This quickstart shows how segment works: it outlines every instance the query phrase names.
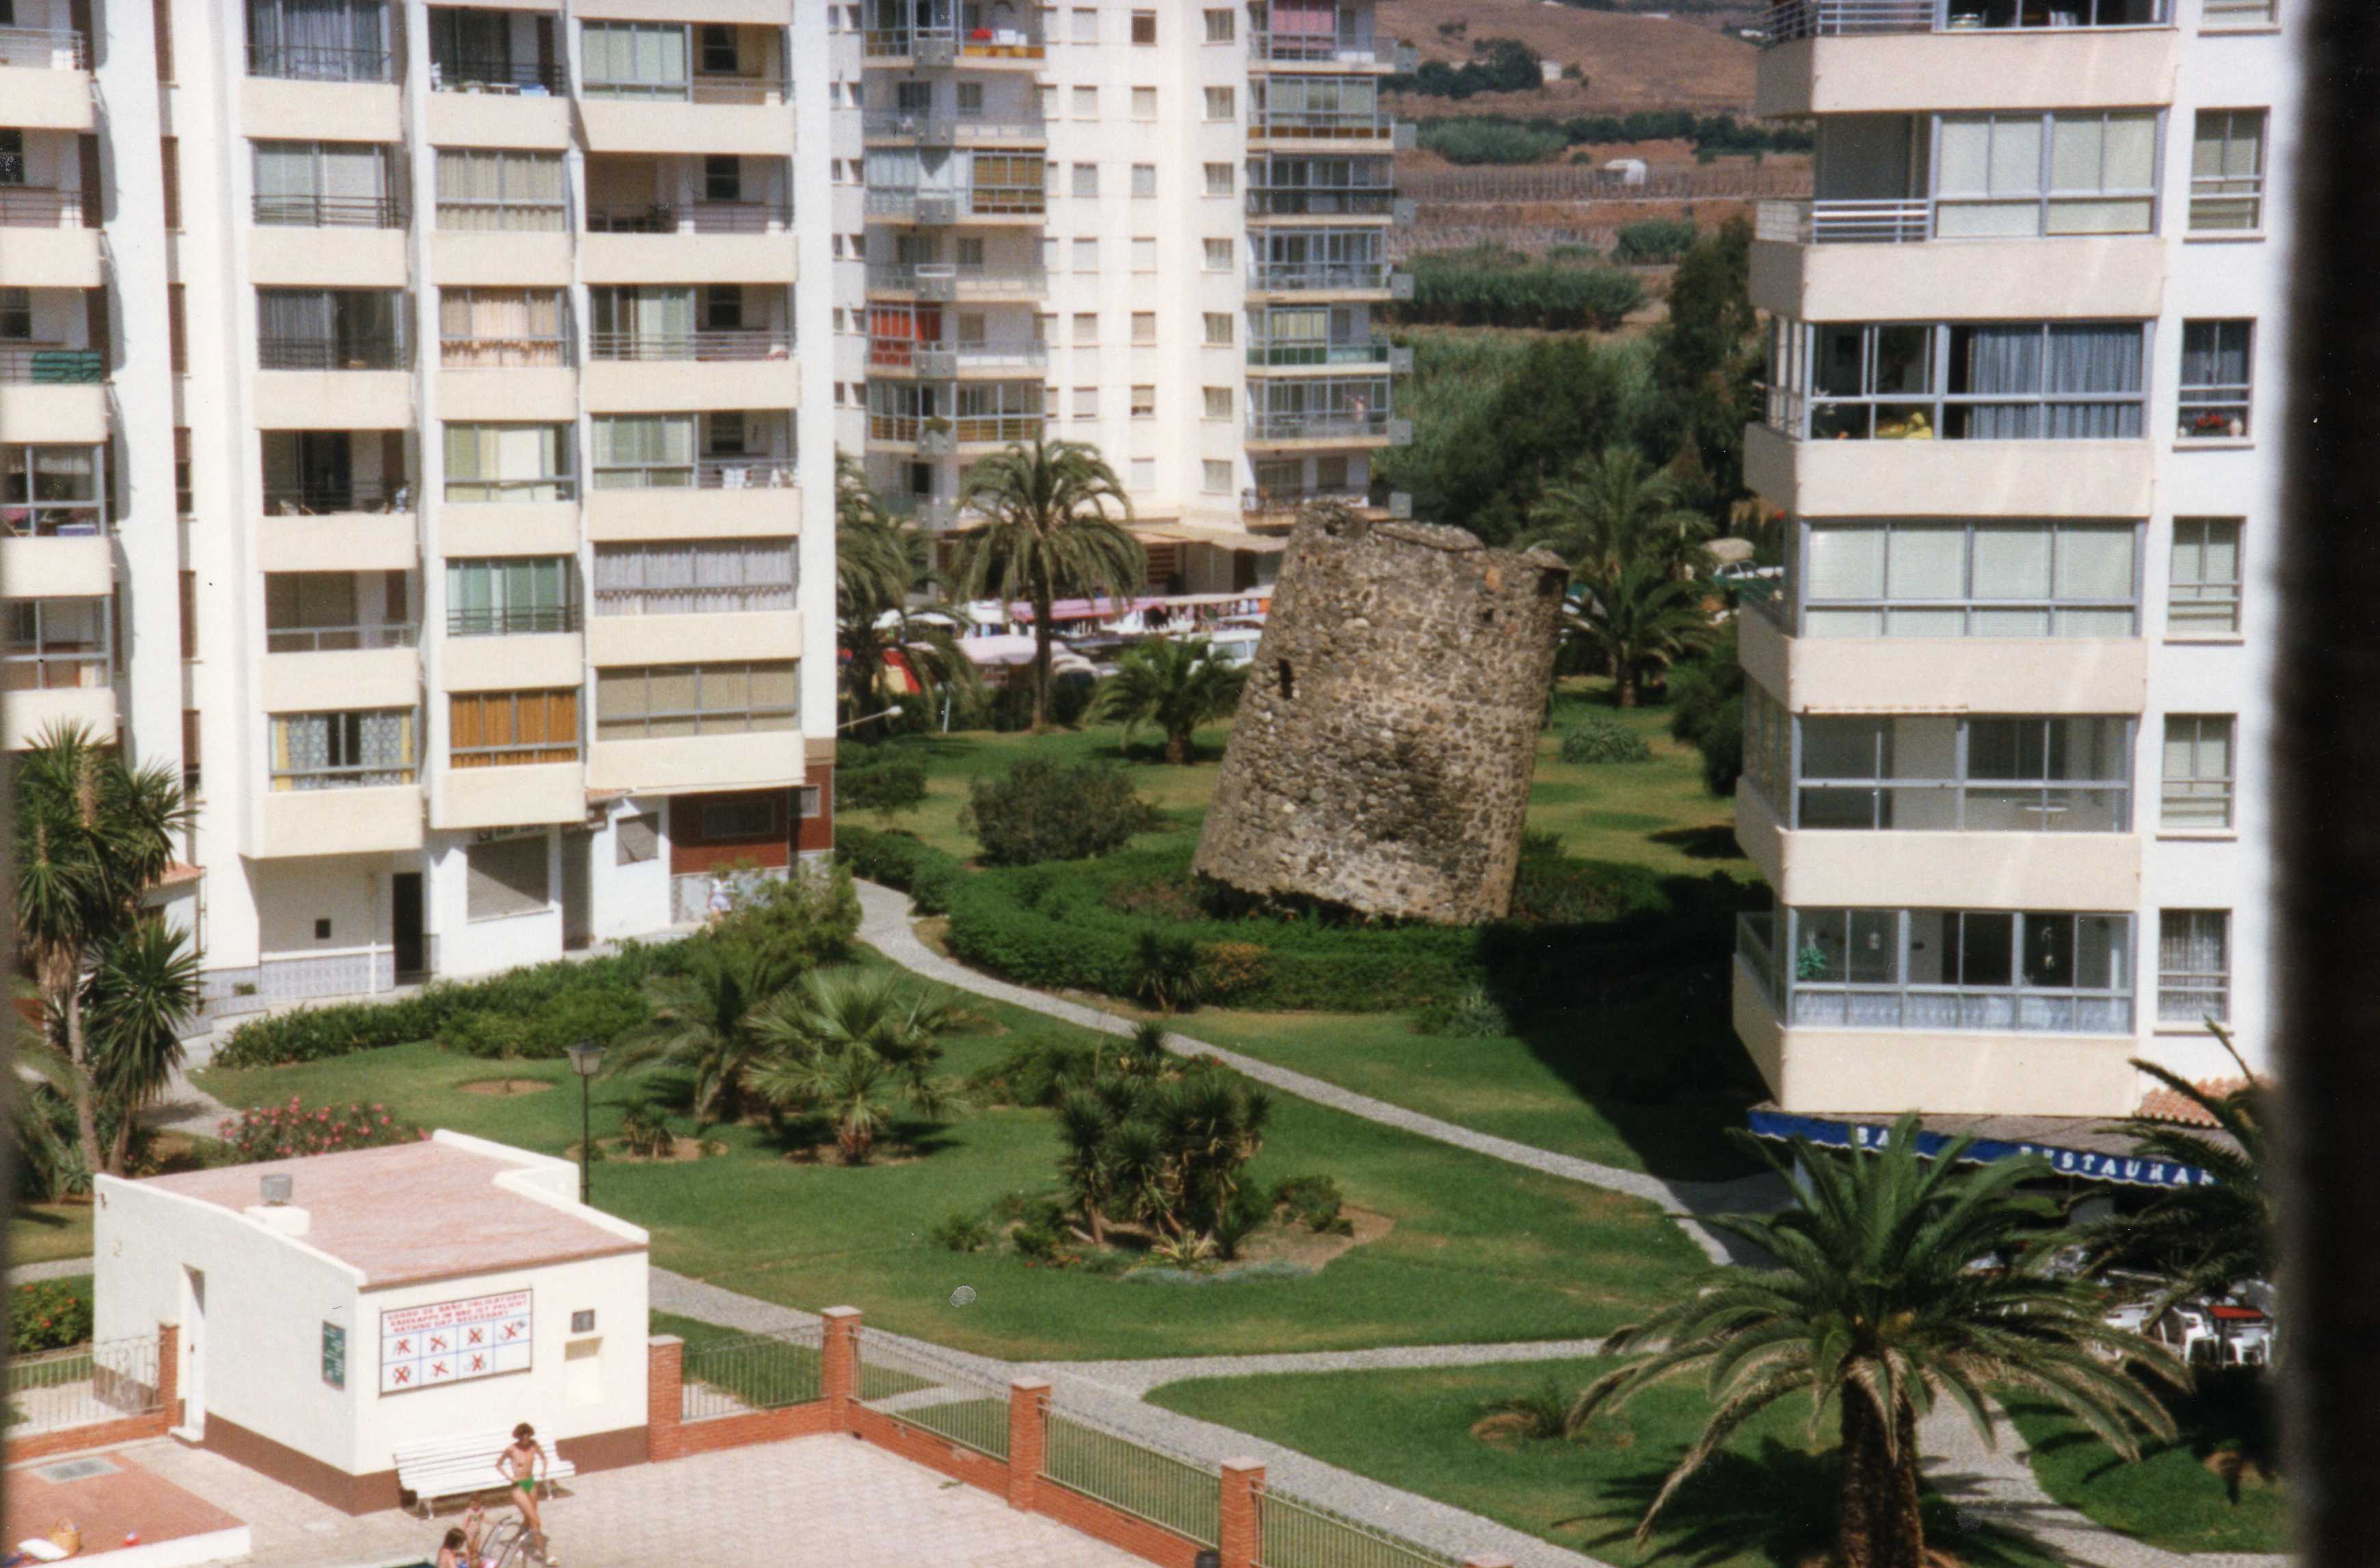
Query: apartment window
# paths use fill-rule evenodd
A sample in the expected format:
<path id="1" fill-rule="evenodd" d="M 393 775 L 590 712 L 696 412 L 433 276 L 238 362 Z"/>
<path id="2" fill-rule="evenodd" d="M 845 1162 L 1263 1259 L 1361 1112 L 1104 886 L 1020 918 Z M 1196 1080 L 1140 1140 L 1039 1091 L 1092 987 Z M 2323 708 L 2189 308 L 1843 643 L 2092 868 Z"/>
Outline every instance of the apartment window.
<path id="1" fill-rule="evenodd" d="M 1796 604 L 1800 634 L 1808 637 L 2129 637 L 2136 635 L 2138 527 L 2131 521 L 2054 519 L 2029 521 L 1942 521 L 1815 522 L 1805 525 Z"/>
<path id="2" fill-rule="evenodd" d="M 1099 168 L 1096 164 L 1077 163 L 1072 166 L 1071 194 L 1077 199 L 1096 199 L 1099 194 Z"/>
<path id="3" fill-rule="evenodd" d="M 1233 88 L 1210 86 L 1204 89 L 1205 116 L 1208 121 L 1224 121 L 1235 118 L 1235 96 Z"/>
<path id="4" fill-rule="evenodd" d="M 161 139 L 160 152 L 163 180 L 163 200 L 164 225 L 169 231 L 179 232 L 182 228 L 178 153 L 178 138 L 167 136 Z M 161 79 L 166 79 L 161 73 Z"/>
<path id="5" fill-rule="evenodd" d="M 1095 237 L 1076 237 L 1072 244 L 1073 269 L 1077 272 L 1095 272 L 1099 265 L 1099 240 Z"/>
<path id="6" fill-rule="evenodd" d="M 1202 462 L 1202 490 L 1208 493 L 1228 493 L 1232 488 L 1233 464 L 1228 460 L 1207 459 Z"/>
<path id="7" fill-rule="evenodd" d="M 1158 42 L 1158 14 L 1152 10 L 1135 10 L 1130 16 L 1130 37 L 1132 44 L 1139 46 L 1154 46 Z"/>
<path id="8" fill-rule="evenodd" d="M 596 489 L 693 488 L 696 478 L 697 419 L 692 414 L 597 416 L 592 424 L 591 485 Z"/>
<path id="9" fill-rule="evenodd" d="M 1157 240 L 1152 237 L 1135 237 L 1131 242 L 1131 269 L 1136 273 L 1155 273 L 1158 269 Z"/>
<path id="10" fill-rule="evenodd" d="M 1156 398 L 1156 387 L 1152 384 L 1134 384 L 1130 390 L 1130 414 L 1133 419 L 1150 419 L 1155 417 Z"/>
<path id="11" fill-rule="evenodd" d="M 1135 311 L 1131 317 L 1132 342 L 1136 346 L 1154 346 L 1157 341 L 1157 317 L 1154 311 Z"/>
<path id="12" fill-rule="evenodd" d="M 410 357 L 404 326 L 406 296 L 395 289 L 340 290 L 259 288 L 257 294 L 259 369 L 268 370 L 350 371 L 407 369 Z"/>
<path id="13" fill-rule="evenodd" d="M 28 343 L 32 339 L 32 313 L 30 290 L 27 286 L 0 287 L 0 342 Z"/>
<path id="14" fill-rule="evenodd" d="M 251 213 L 257 225 L 281 226 L 393 228 L 404 225 L 403 206 L 394 149 L 375 144 L 261 140 L 253 143 L 254 189 Z"/>
<path id="15" fill-rule="evenodd" d="M 2157 115 L 2155 112 L 2073 113 L 1939 116 L 1937 121 L 1937 235 L 1946 237 L 2152 232 L 2155 223 Z"/>
<path id="16" fill-rule="evenodd" d="M 706 155 L 703 161 L 703 200 L 717 202 L 735 202 L 744 200 L 745 190 L 741 158 L 735 155 Z"/>
<path id="17" fill-rule="evenodd" d="M 323 81 L 386 81 L 391 79 L 386 7 L 377 0 L 249 0 L 247 8 L 249 74 L 261 77 Z"/>
<path id="18" fill-rule="evenodd" d="M 2202 14 L 2204 25 L 2211 29 L 2235 27 L 2267 27 L 2277 21 L 2277 0 L 2205 0 Z"/>
<path id="19" fill-rule="evenodd" d="M 2199 1026 L 2210 1019 L 2219 1023 L 2228 1018 L 2228 910 L 2164 910 L 2159 917 L 2158 1022 Z"/>
<path id="20" fill-rule="evenodd" d="M 1209 237 L 1203 240 L 1204 261 L 1205 269 L 1211 272 L 1229 272 L 1233 264 L 1234 241 L 1228 237 Z"/>
<path id="21" fill-rule="evenodd" d="M 1073 418 L 1078 421 L 1093 421 L 1099 418 L 1099 389 L 1095 386 L 1076 386 L 1073 391 Z"/>
<path id="22" fill-rule="evenodd" d="M 410 710 L 274 714 L 271 722 L 271 783 L 275 792 L 409 785 L 418 781 L 417 714 Z"/>
<path id="23" fill-rule="evenodd" d="M 1098 10 L 1092 7 L 1077 7 L 1072 10 L 1072 40 L 1076 43 L 1095 43 L 1098 40 Z"/>
<path id="24" fill-rule="evenodd" d="M 415 630 L 406 608 L 400 602 L 394 623 L 365 626 L 359 607 L 358 575 L 343 571 L 273 573 L 265 577 L 267 652 L 293 652 L 351 650 L 363 647 L 410 646 Z"/>
<path id="25" fill-rule="evenodd" d="M 700 807 L 699 833 L 705 844 L 781 837 L 786 829 L 783 797 L 772 795 L 769 796 L 703 800 Z"/>
<path id="26" fill-rule="evenodd" d="M 180 657 L 186 661 L 199 658 L 197 596 L 197 573 L 187 569 L 177 572 L 177 612 Z M 268 595 L 276 577 L 267 577 Z M 268 609 L 268 626 L 273 621 Z"/>
<path id="27" fill-rule="evenodd" d="M 1099 340 L 1099 315 L 1095 312 L 1077 312 L 1073 316 L 1072 328 L 1072 343 L 1078 346 L 1095 346 Z"/>
<path id="28" fill-rule="evenodd" d="M 1806 716 L 1791 721 L 1799 735 L 1799 775 L 1787 803 L 1763 789 L 1772 805 L 1784 804 L 1791 827 L 1818 830 L 2061 833 L 2129 832 L 2131 721 L 2122 717 Z M 1761 729 L 1747 708 L 1747 758 Z"/>
<path id="29" fill-rule="evenodd" d="M 598 544 L 594 559 L 594 613 L 599 616 L 782 612 L 795 609 L 798 576 L 796 541 L 789 537 L 743 540 L 643 541 L 625 544 Z"/>
<path id="30" fill-rule="evenodd" d="M 455 693 L 449 699 L 449 753 L 451 765 L 457 769 L 569 762 L 579 756 L 578 688 L 570 687 L 548 690 Z"/>
<path id="31" fill-rule="evenodd" d="M 1230 9 L 1210 8 L 1204 11 L 1205 41 L 1209 44 L 1232 43 L 1235 38 L 1235 14 Z"/>
<path id="32" fill-rule="evenodd" d="M 2251 365 L 2253 322 L 2249 321 L 2195 321 L 2183 323 L 2178 437 L 2186 440 L 2239 439 L 2250 435 Z"/>
<path id="33" fill-rule="evenodd" d="M 798 724 L 797 663 L 783 661 L 600 670 L 596 674 L 596 734 L 602 740 L 673 737 L 792 730 Z"/>
<path id="34" fill-rule="evenodd" d="M 1079 119 L 1096 118 L 1099 112 L 1098 88 L 1094 86 L 1075 86 L 1072 91 L 1071 102 L 1073 117 Z"/>
<path id="35" fill-rule="evenodd" d="M 178 282 L 167 285 L 169 367 L 173 373 L 179 375 L 188 374 L 189 366 L 187 329 L 186 286 Z"/>
<path id="36" fill-rule="evenodd" d="M 581 24 L 581 91 L 589 96 L 674 99 L 691 97 L 687 29 L 684 25 L 589 20 Z"/>
<path id="37" fill-rule="evenodd" d="M 175 479 L 177 515 L 187 517 L 194 513 L 191 432 L 188 427 L 176 427 L 174 434 Z"/>
<path id="38" fill-rule="evenodd" d="M 1204 411 L 1205 417 L 1211 419 L 1230 419 L 1232 415 L 1232 393 L 1231 388 L 1208 386 L 1203 389 Z"/>
<path id="39" fill-rule="evenodd" d="M 2198 830 L 2226 829 L 2232 825 L 2234 791 L 2233 760 L 2235 719 L 2229 715 L 2168 715 L 2165 723 L 2162 824 L 2167 827 Z"/>
<path id="40" fill-rule="evenodd" d="M 1156 484 L 1156 460 L 1152 457 L 1135 457 L 1129 460 L 1129 483 L 1134 492 L 1145 493 L 1154 489 Z"/>
<path id="41" fill-rule="evenodd" d="M 2168 631 L 2180 635 L 2235 635 L 2240 626 L 2240 518 L 2177 518 L 2174 522 L 2168 589 Z"/>
<path id="42" fill-rule="evenodd" d="M 2261 229 L 2266 111 L 2263 109 L 2200 110 L 2195 116 L 2188 226 L 2193 232 L 2253 232 Z"/>
<path id="43" fill-rule="evenodd" d="M 444 500 L 450 504 L 513 502 L 565 502 L 576 499 L 577 492 L 571 424 L 447 423 L 444 427 Z"/>
<path id="44" fill-rule="evenodd" d="M 1206 194 L 1210 197 L 1231 197 L 1234 192 L 1234 168 L 1230 163 L 1208 163 L 1203 165 Z"/>
<path id="45" fill-rule="evenodd" d="M 543 832 L 499 838 L 469 845 L 467 852 L 467 918 L 475 921 L 544 912 L 552 904 L 548 836 Z"/>
<path id="46" fill-rule="evenodd" d="M 1131 106 L 1132 117 L 1137 121 L 1149 121 L 1158 117 L 1158 89 L 1150 86 L 1136 86 L 1132 89 Z"/>
<path id="47" fill-rule="evenodd" d="M 621 866 L 651 862 L 659 857 L 661 819 L 659 813 L 644 813 L 618 819 L 614 825 L 615 864 Z"/>
<path id="48" fill-rule="evenodd" d="M 550 15 L 523 15 L 516 32 L 516 12 L 440 5 L 429 12 L 432 91 L 447 91 L 492 90 L 542 96 L 562 96 L 568 91 L 567 79 L 556 36 L 556 18 Z"/>
<path id="49" fill-rule="evenodd" d="M 1961 324 L 1798 323 L 1788 321 L 1771 323 L 1770 421 L 1791 437 L 1815 439 L 2134 439 L 2143 434 L 2146 329 L 2138 322 Z"/>
<path id="50" fill-rule="evenodd" d="M 2132 1030 L 2131 919 L 2120 913 L 1888 908 L 1781 908 L 1771 918 L 1752 917 L 1740 929 L 1742 957 L 1787 1009 L 1789 1022 L 1810 1026 L 2128 1035 Z"/>
<path id="51" fill-rule="evenodd" d="M 1212 346 L 1229 346 L 1233 343 L 1234 319 L 1229 312 L 1202 312 L 1202 318 L 1205 345 Z"/>
<path id="52" fill-rule="evenodd" d="M 441 365 L 443 369 L 560 367 L 568 363 L 568 345 L 563 292 L 553 289 L 445 287 L 439 291 Z"/>
<path id="53" fill-rule="evenodd" d="M 962 82 L 955 85 L 955 101 L 958 114 L 961 118 L 978 118 L 983 115 L 985 105 L 984 84 L 980 82 Z M 926 87 L 930 92 L 930 84 L 914 84 Z M 929 101 L 919 108 L 930 108 Z M 904 90 L 913 84 L 905 83 Z"/>
<path id="54" fill-rule="evenodd" d="M 546 152 L 446 148 L 436 151 L 437 228 L 451 232 L 561 232 L 565 229 L 566 182 L 562 153 Z"/>
<path id="55" fill-rule="evenodd" d="M 1131 195 L 1136 199 L 1151 199 L 1157 195 L 1157 167 L 1151 164 L 1135 164 L 1131 166 Z"/>
<path id="56" fill-rule="evenodd" d="M 498 559 L 449 559 L 446 570 L 446 634 L 455 637 L 562 633 L 578 630 L 580 619 L 572 560 L 565 557 L 509 557 Z"/>

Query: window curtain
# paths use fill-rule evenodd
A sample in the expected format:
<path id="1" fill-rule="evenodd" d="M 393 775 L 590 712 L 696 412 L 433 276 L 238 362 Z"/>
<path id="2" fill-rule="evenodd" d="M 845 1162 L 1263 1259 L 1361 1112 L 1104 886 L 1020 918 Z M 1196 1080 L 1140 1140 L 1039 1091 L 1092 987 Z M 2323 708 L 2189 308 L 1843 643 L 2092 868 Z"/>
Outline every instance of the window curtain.
<path id="1" fill-rule="evenodd" d="M 1938 121 L 1937 231 L 1944 237 L 2025 237 L 2038 232 L 2043 121 L 2038 115 L 2010 115 L 1944 116 Z"/>
<path id="2" fill-rule="evenodd" d="M 2185 323 L 2181 362 L 2180 384 L 2184 388 L 2245 388 L 2249 383 L 2249 324 L 2240 322 L 2196 322 Z"/>
<path id="3" fill-rule="evenodd" d="M 2143 413 L 2139 398 L 2143 388 L 2143 333 L 2136 324 L 2053 324 L 2048 331 L 2048 392 L 2052 396 L 2110 393 L 2127 401 L 2053 405 L 2047 409 L 2048 436 L 2058 439 L 2132 439 L 2141 436 Z"/>
<path id="4" fill-rule="evenodd" d="M 2012 396 L 2031 399 L 2038 395 L 2042 385 L 2042 332 L 2038 326 L 1984 326 L 1965 330 L 1963 363 L 1955 368 L 1963 374 L 1963 384 L 1953 389 L 1977 395 Z M 2025 439 L 2038 434 L 2038 407 L 2029 401 L 2019 404 L 1976 404 L 1966 408 L 1967 432 L 1971 439 Z"/>
<path id="5" fill-rule="evenodd" d="M 275 790 L 304 790 L 322 787 L 327 781 L 321 777 L 288 776 L 308 773 L 329 766 L 329 733 L 331 714 L 298 714 L 275 717 L 273 733 L 274 784 Z"/>
<path id="6" fill-rule="evenodd" d="M 2228 918 L 2224 911 L 2164 911 L 2159 929 L 2159 1016 L 2162 1021 L 2197 1024 L 2211 1015 L 2219 1021 L 2228 1016 Z"/>
<path id="7" fill-rule="evenodd" d="M 408 711 L 368 712 L 360 716 L 358 761 L 367 771 L 361 782 L 367 785 L 411 784 L 414 777 L 414 714 Z"/>
<path id="8" fill-rule="evenodd" d="M 2059 115 L 2053 121 L 2048 233 L 2148 233 L 2154 211 L 2157 116 L 2152 112 Z"/>
<path id="9" fill-rule="evenodd" d="M 586 22 L 582 29 L 582 67 L 584 84 L 589 90 L 618 95 L 665 97 L 687 95 L 689 79 L 686 30 L 682 26 Z"/>
<path id="10" fill-rule="evenodd" d="M 268 342 L 327 344 L 333 334 L 333 295 L 322 290 L 259 289 L 258 293 L 259 337 Z"/>
<path id="11" fill-rule="evenodd" d="M 255 143 L 255 191 L 258 222 L 269 224 L 310 222 L 314 191 L 314 144 L 302 142 L 260 141 Z"/>

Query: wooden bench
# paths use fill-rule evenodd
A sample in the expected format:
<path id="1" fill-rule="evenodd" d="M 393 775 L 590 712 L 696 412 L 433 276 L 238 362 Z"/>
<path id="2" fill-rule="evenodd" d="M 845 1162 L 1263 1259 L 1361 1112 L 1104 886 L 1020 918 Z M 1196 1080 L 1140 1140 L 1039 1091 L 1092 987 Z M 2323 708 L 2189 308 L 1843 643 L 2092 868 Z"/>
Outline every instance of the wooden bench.
<path id="1" fill-rule="evenodd" d="M 498 1458 L 513 1442 L 508 1432 L 497 1431 L 462 1434 L 398 1446 L 394 1453 L 400 1491 L 410 1494 L 427 1516 L 441 1500 L 476 1496 L 506 1489 L 510 1483 L 497 1466 Z M 539 1477 L 541 1481 L 560 1481 L 576 1476 L 575 1465 L 549 1452 Z"/>

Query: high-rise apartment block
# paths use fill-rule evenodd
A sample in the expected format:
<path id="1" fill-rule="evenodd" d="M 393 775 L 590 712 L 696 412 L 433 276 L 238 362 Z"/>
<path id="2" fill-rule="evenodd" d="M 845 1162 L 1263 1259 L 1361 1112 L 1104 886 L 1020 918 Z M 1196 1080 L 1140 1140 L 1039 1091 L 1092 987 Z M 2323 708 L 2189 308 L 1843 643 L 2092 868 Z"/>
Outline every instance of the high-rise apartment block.
<path id="1" fill-rule="evenodd" d="M 407 0 L 157 0 L 141 12 L 71 0 L 0 0 L 0 563 L 8 749 L 67 720 L 181 767 L 200 810 L 173 906 L 199 932 L 215 1000 L 371 992 L 407 975 L 482 972 L 699 918 L 723 869 L 773 869 L 830 845 L 834 738 L 833 456 L 844 451 L 928 527 L 955 529 L 965 465 L 1042 432 L 1096 442 L 1133 495 L 1157 588 L 1238 590 L 1268 580 L 1297 504 L 1318 496 L 1386 506 L 1370 458 L 1407 436 L 1371 311 L 1404 285 L 1386 259 L 1400 132 L 1378 101 L 1396 51 L 1374 33 L 1371 4 L 1022 6 L 1004 0 L 583 0 L 447 6 Z"/>
<path id="2" fill-rule="evenodd" d="M 1784 1112 L 2115 1116 L 2141 1102 L 2140 1056 L 2201 1080 L 2237 1073 L 2204 1025 L 2222 1021 L 2258 1066 L 2269 1049 L 2268 688 L 2280 621 L 2276 568 L 2296 62 L 2292 0 L 1795 0 L 1774 12 L 1757 85 L 1762 112 L 1815 120 L 1815 200 L 1762 205 L 1752 262 L 1753 300 L 1771 320 L 1767 419 L 1747 432 L 1745 474 L 1786 530 L 1785 591 L 1741 621 L 1747 711 L 1737 835 L 1776 893 L 1774 913 L 1744 920 L 1734 984 L 1736 1025 Z"/>

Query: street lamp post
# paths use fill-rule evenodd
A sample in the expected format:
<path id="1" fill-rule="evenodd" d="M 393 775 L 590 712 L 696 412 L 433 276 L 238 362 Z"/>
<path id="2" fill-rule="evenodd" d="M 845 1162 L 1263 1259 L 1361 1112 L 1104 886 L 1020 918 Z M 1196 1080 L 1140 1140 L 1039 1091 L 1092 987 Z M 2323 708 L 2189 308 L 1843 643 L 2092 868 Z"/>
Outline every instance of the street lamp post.
<path id="1" fill-rule="evenodd" d="M 591 1203 L 590 1165 L 592 1152 L 591 1136 L 591 1078 L 600 1072 L 605 1049 L 590 1040 L 583 1039 L 566 1048 L 566 1054 L 572 1069 L 580 1078 L 582 1093 L 582 1139 L 580 1149 L 581 1177 L 579 1199 L 582 1204 Z"/>

